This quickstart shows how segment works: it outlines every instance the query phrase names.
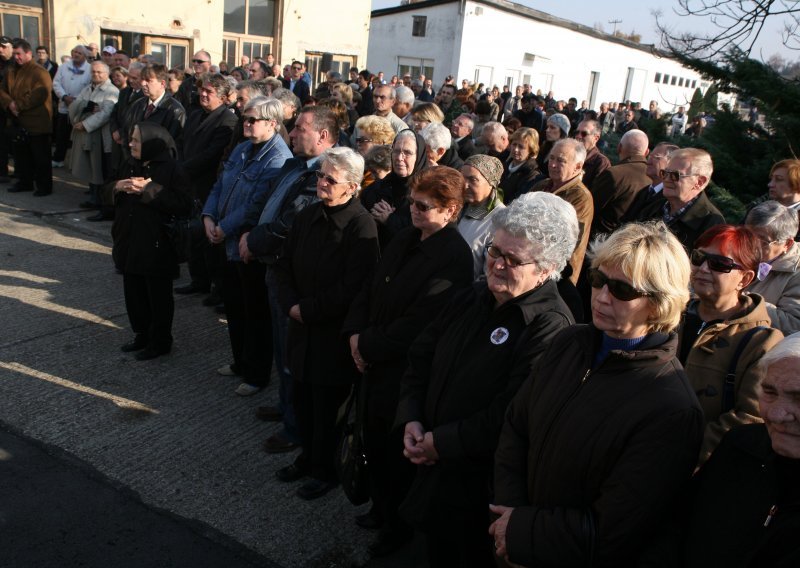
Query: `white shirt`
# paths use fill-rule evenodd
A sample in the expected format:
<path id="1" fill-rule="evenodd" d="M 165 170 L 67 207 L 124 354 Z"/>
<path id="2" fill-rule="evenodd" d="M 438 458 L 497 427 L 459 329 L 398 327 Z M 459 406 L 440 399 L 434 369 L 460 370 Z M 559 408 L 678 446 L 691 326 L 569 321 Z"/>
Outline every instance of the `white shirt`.
<path id="1" fill-rule="evenodd" d="M 62 100 L 64 96 L 77 97 L 85 87 L 91 83 L 91 67 L 89 63 L 85 61 L 82 65 L 76 68 L 83 73 L 75 73 L 73 69 L 72 61 L 70 58 L 58 68 L 53 80 L 53 90 L 59 100 L 58 111 L 61 114 L 68 114 L 68 105 Z"/>

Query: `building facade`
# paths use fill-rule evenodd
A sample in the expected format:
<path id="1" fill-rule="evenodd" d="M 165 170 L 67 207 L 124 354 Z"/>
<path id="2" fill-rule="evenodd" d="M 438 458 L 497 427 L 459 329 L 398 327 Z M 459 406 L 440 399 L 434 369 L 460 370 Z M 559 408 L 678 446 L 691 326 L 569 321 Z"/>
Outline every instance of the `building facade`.
<path id="1" fill-rule="evenodd" d="M 370 69 L 375 72 L 382 70 L 388 75 L 410 73 L 414 76 L 422 73 L 440 85 L 447 75 L 454 75 L 459 86 L 462 79 L 493 86 L 529 84 L 544 94 L 552 90 L 559 99 L 571 97 L 588 101 L 591 108 L 597 108 L 601 102 L 624 101 L 642 102 L 646 109 L 649 100 L 656 100 L 662 110 L 670 111 L 681 105 L 688 105 L 697 86 L 704 92 L 707 86 L 698 73 L 660 54 L 653 46 L 640 44 L 614 37 L 591 28 L 504 0 L 429 0 L 373 11 L 370 28 L 368 54 Z"/>

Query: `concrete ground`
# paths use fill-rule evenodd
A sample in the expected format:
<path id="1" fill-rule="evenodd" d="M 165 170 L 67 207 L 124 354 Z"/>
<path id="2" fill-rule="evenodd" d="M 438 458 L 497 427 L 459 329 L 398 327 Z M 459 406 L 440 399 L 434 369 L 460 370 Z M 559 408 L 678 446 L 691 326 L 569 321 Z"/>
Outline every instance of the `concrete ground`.
<path id="1" fill-rule="evenodd" d="M 293 454 L 269 455 L 259 449 L 263 440 L 280 428 L 254 419 L 255 407 L 277 402 L 277 380 L 257 396 L 243 398 L 233 394 L 238 380 L 216 375 L 215 369 L 231 361 L 225 320 L 200 304 L 200 296 L 176 297 L 173 351 L 170 355 L 143 363 L 119 351 L 119 346 L 132 338 L 122 298 L 122 282 L 111 264 L 110 222 L 91 223 L 76 205 L 85 199 L 84 186 L 60 170 L 55 170 L 54 194 L 35 198 L 31 193 L 11 194 L 0 184 L 0 412 L 0 422 L 8 429 L 75 458 L 105 483 L 148 506 L 211 529 L 256 554 L 267 565 L 290 567 L 337 567 L 363 564 L 374 533 L 358 529 L 352 519 L 367 507 L 354 508 L 339 490 L 310 503 L 293 496 L 300 483 L 277 483 L 273 472 L 294 460 Z M 419 538 L 414 545 L 391 558 L 369 566 L 424 566 Z M 176 285 L 187 282 L 185 266 L 182 278 Z"/>

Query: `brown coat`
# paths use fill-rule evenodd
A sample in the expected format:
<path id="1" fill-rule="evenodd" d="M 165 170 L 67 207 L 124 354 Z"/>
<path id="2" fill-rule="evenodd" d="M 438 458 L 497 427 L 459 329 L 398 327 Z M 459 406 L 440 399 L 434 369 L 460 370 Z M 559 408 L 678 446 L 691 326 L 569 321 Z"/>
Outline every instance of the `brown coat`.
<path id="1" fill-rule="evenodd" d="M 21 127 L 25 128 L 30 134 L 50 134 L 52 130 L 52 79 L 47 71 L 33 59 L 27 63 L 21 66 L 12 65 L 8 67 L 5 77 L 0 87 L 0 105 L 7 113 L 9 120 L 13 120 L 13 114 L 7 109 L 13 100 L 20 114 L 17 118 Z"/>
<path id="2" fill-rule="evenodd" d="M 611 233 L 620 225 L 620 221 L 631 205 L 637 193 L 643 187 L 648 186 L 652 182 L 646 172 L 647 162 L 645 156 L 635 155 L 622 160 L 619 164 L 608 169 L 601 173 L 594 181 L 591 189 L 594 202 L 594 209 L 595 213 L 591 232 L 593 236 L 602 233 Z"/>
<path id="3" fill-rule="evenodd" d="M 580 174 L 553 192 L 552 187 L 553 183 L 549 178 L 538 182 L 530 191 L 546 191 L 558 196 L 573 205 L 576 211 L 579 224 L 579 235 L 577 244 L 569 261 L 573 274 L 568 278 L 576 285 L 581 271 L 589 239 L 589 232 L 594 212 L 594 208 L 591 194 L 582 182 Z"/>

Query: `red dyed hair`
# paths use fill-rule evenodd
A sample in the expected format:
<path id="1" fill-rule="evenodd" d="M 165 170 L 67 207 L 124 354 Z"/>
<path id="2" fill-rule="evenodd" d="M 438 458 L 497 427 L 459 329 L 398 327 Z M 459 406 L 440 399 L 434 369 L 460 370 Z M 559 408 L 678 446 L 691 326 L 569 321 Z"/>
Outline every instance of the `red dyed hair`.
<path id="1" fill-rule="evenodd" d="M 761 247 L 758 237 L 747 227 L 722 224 L 711 227 L 698 237 L 694 244 L 694 248 L 699 248 L 714 245 L 718 247 L 722 254 L 728 256 L 747 270 L 757 271 L 762 258 Z"/>
<path id="2" fill-rule="evenodd" d="M 457 170 L 446 166 L 438 166 L 424 170 L 413 176 L 409 184 L 409 194 L 413 192 L 429 196 L 438 207 L 445 207 L 455 206 L 454 218 L 458 217 L 463 204 L 463 196 L 466 185 L 465 177 Z"/>

